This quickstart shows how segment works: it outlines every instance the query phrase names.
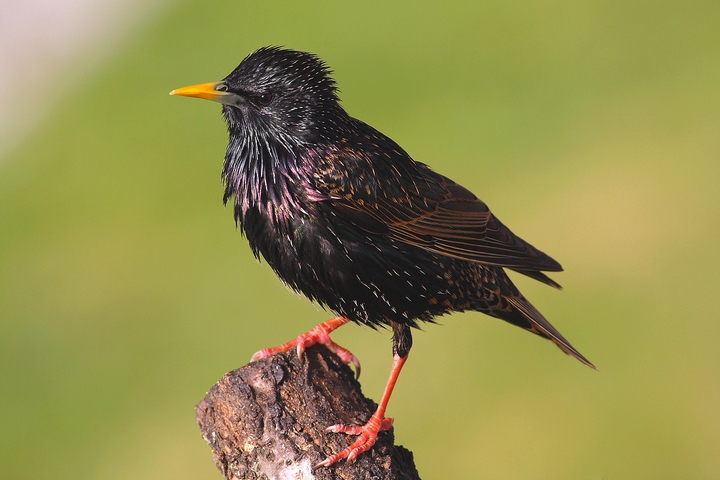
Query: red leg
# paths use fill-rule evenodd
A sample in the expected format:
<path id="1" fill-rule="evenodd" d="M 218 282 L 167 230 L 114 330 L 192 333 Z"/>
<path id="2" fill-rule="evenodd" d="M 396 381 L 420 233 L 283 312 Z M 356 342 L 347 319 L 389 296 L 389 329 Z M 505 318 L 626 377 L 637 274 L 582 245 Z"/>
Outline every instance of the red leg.
<path id="1" fill-rule="evenodd" d="M 332 352 L 336 354 L 345 364 L 354 363 L 357 378 L 360 374 L 360 364 L 358 359 L 348 350 L 338 345 L 330 339 L 329 334 L 339 327 L 349 322 L 349 319 L 342 317 L 336 317 L 318 325 L 311 330 L 305 333 L 300 335 L 295 339 L 276 347 L 264 349 L 257 352 L 251 357 L 251 362 L 266 357 L 279 352 L 285 352 L 296 347 L 298 356 L 302 356 L 305 349 L 315 344 L 323 344 Z"/>
<path id="2" fill-rule="evenodd" d="M 393 419 L 384 417 L 387 405 L 400 372 L 404 364 L 407 359 L 407 355 L 403 357 L 396 355 L 394 357 L 390 375 L 378 407 L 367 423 L 363 426 L 355 426 L 335 425 L 327 428 L 327 431 L 337 433 L 342 432 L 359 436 L 350 446 L 338 453 L 330 456 L 315 467 L 328 466 L 345 457 L 350 464 L 357 456 L 371 448 L 376 441 L 379 431 L 388 430 L 392 425 Z"/>

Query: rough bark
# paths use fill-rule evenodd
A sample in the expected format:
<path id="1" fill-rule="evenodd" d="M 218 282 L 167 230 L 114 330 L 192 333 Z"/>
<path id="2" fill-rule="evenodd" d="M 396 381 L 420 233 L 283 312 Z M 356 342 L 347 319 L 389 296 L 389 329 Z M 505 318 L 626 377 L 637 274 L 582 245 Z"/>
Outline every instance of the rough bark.
<path id="1" fill-rule="evenodd" d="M 227 480 L 234 479 L 317 479 L 420 480 L 410 451 L 393 444 L 393 430 L 381 432 L 373 448 L 359 456 L 354 463 L 348 464 L 343 460 L 329 467 L 312 468 L 329 455 L 347 447 L 355 437 L 350 435 L 324 432 L 325 427 L 335 424 L 362 425 L 369 419 L 376 407 L 372 401 L 364 397 L 352 371 L 324 347 L 316 346 L 308 349 L 300 360 L 294 351 L 269 357 L 249 364 L 225 375 L 208 393 L 196 408 L 197 421 L 203 437 L 212 449 L 215 463 Z"/>

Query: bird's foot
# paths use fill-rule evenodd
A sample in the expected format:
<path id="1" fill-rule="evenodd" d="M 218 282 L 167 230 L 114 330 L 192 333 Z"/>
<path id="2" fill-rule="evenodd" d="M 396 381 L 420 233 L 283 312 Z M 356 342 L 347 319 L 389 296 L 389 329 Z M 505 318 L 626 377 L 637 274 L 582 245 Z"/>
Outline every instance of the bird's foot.
<path id="1" fill-rule="evenodd" d="M 352 463 L 356 457 L 370 449 L 376 443 L 378 432 L 391 429 L 393 422 L 393 418 L 389 417 L 383 418 L 377 410 L 364 426 L 347 426 L 339 424 L 328 427 L 325 431 L 336 433 L 346 433 L 359 436 L 349 447 L 339 452 L 329 456 L 323 461 L 314 467 L 329 466 L 341 459 L 346 458 L 348 463 Z"/>
<path id="2" fill-rule="evenodd" d="M 307 347 L 317 344 L 322 344 L 341 359 L 343 363 L 348 364 L 352 363 L 355 367 L 356 377 L 359 377 L 361 369 L 359 360 L 348 350 L 332 341 L 328 334 L 349 321 L 346 317 L 337 317 L 320 324 L 309 331 L 300 335 L 295 339 L 276 347 L 268 348 L 256 352 L 251 358 L 252 361 L 267 357 L 273 354 L 281 352 L 286 352 L 295 347 L 300 358 Z"/>

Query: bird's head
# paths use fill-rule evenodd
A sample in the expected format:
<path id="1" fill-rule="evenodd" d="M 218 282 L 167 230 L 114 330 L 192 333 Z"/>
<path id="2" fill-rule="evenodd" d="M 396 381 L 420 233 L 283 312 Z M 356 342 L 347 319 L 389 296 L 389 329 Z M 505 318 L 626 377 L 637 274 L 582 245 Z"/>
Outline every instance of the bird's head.
<path id="1" fill-rule="evenodd" d="M 275 138 L 292 139 L 303 142 L 311 142 L 337 126 L 345 114 L 339 104 L 335 82 L 330 75 L 330 71 L 321 59 L 309 53 L 275 47 L 264 47 L 248 55 L 223 81 L 190 86 L 171 91 L 172 95 L 192 96 L 220 102 L 230 131 L 240 133 L 265 134 Z"/>

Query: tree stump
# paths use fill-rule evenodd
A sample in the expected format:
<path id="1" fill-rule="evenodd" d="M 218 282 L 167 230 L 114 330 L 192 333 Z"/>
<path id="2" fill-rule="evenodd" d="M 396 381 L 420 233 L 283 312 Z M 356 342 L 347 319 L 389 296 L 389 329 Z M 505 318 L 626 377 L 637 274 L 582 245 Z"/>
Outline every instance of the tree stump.
<path id="1" fill-rule="evenodd" d="M 372 449 L 362 454 L 351 465 L 342 460 L 329 467 L 313 468 L 328 456 L 345 448 L 356 438 L 351 435 L 324 432 L 332 424 L 363 425 L 376 409 L 376 404 L 363 396 L 351 369 L 323 346 L 312 346 L 299 359 L 294 350 L 259 360 L 226 374 L 196 407 L 196 419 L 203 437 L 212 449 L 215 463 L 226 479 L 291 480 L 329 479 L 386 480 L 420 480 L 410 451 L 394 444 L 393 429 L 381 433 Z"/>

